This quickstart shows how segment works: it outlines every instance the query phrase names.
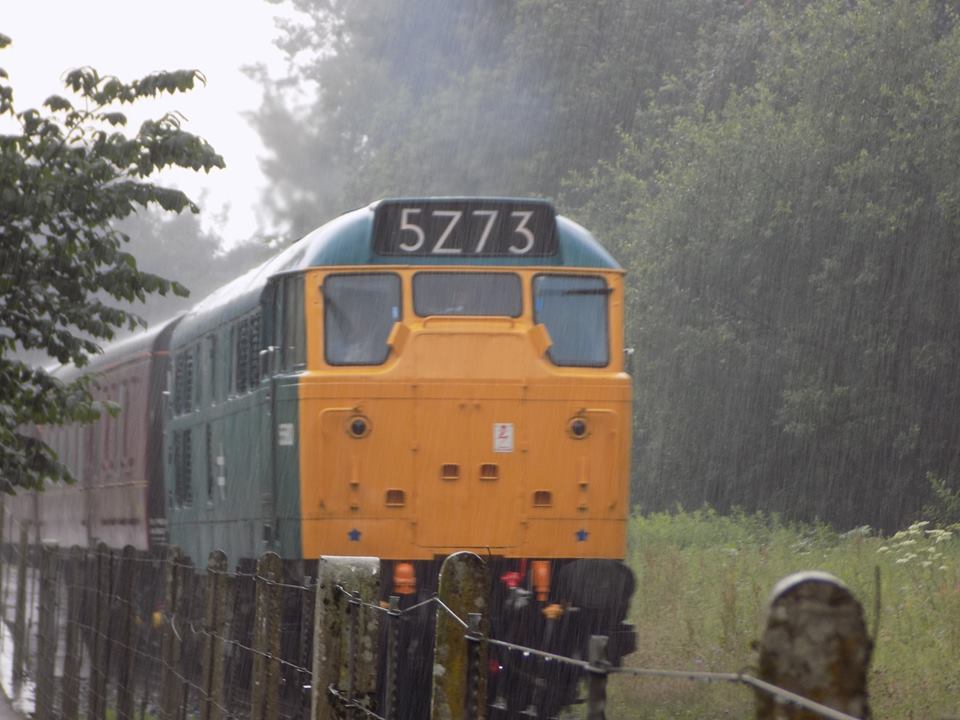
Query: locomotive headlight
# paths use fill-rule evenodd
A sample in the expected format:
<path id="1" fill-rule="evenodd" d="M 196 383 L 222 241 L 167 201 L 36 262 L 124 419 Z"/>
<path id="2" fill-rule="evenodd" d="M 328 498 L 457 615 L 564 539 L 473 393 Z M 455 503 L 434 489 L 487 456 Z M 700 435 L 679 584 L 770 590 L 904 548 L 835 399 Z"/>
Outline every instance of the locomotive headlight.
<path id="1" fill-rule="evenodd" d="M 568 433 L 575 439 L 582 439 L 586 437 L 588 433 L 588 425 L 586 420 L 581 417 L 573 417 L 568 424 Z"/>
<path id="2" fill-rule="evenodd" d="M 370 421 L 365 416 L 352 416 L 347 423 L 347 430 L 350 435 L 355 438 L 362 438 L 369 434 L 371 427 Z"/>

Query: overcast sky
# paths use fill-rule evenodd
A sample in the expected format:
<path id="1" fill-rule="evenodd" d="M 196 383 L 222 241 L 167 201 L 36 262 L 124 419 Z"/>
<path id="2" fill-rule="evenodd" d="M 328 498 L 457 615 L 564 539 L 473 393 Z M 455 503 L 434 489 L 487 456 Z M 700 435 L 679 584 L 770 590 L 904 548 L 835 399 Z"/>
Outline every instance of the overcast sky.
<path id="1" fill-rule="evenodd" d="M 9 72 L 18 110 L 39 106 L 50 94 L 62 92 L 64 71 L 86 65 L 128 81 L 158 70 L 197 68 L 207 76 L 207 85 L 185 95 L 166 96 L 143 113 L 129 112 L 134 129 L 145 116 L 156 117 L 169 110 L 178 110 L 188 118 L 184 128 L 207 139 L 225 159 L 228 168 L 206 175 L 186 172 L 164 175 L 164 181 L 181 187 L 198 203 L 204 190 L 208 196 L 201 202 L 205 226 L 220 231 L 228 245 L 254 235 L 258 225 L 255 209 L 264 180 L 257 163 L 263 147 L 242 114 L 258 108 L 261 95 L 259 87 L 240 71 L 244 64 L 265 63 L 276 76 L 284 67 L 281 52 L 272 44 L 276 34 L 274 18 L 284 10 L 262 0 L 166 0 L 148 3 L 141 0 L 8 0 L 0 17 L 0 32 L 12 38 L 12 44 L 0 53 L 0 66 Z M 228 226 L 220 228 L 217 218 L 226 204 L 230 206 Z"/>

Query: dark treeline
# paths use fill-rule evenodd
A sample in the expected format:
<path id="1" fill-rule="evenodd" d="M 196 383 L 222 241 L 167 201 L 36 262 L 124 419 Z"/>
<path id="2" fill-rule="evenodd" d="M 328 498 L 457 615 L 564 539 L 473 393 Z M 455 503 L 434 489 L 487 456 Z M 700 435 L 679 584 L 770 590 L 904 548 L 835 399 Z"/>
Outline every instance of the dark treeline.
<path id="1" fill-rule="evenodd" d="M 303 15 L 280 38 L 293 58 L 291 78 L 265 82 L 267 99 L 256 121 L 269 147 L 270 208 L 296 235 L 344 209 L 386 195 L 484 193 L 545 195 L 600 236 L 630 272 L 629 341 L 637 347 L 634 498 L 645 510 L 673 505 L 760 508 L 800 518 L 891 527 L 915 516 L 931 497 L 931 485 L 960 487 L 960 39 L 955 3 L 917 0 L 596 0 L 586 3 L 563 0 L 292 0 Z"/>

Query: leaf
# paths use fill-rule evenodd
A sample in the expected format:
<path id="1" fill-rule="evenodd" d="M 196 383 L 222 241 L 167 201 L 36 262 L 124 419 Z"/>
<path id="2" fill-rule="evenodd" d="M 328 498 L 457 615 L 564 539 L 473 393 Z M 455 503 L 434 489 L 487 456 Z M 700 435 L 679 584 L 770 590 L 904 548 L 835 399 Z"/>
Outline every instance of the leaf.
<path id="1" fill-rule="evenodd" d="M 29 109 L 17 115 L 21 131 L 16 135 L 0 135 L 0 213 L 3 241 L 0 245 L 0 472 L 6 491 L 12 487 L 41 488 L 45 477 L 65 478 L 66 471 L 47 445 L 17 428 L 95 420 L 103 410 L 116 414 L 116 404 L 93 401 L 87 377 L 66 386 L 40 369 L 33 369 L 11 356 L 14 349 L 40 350 L 56 360 L 83 368 L 102 342 L 112 340 L 121 329 L 138 329 L 146 324 L 137 314 L 116 305 L 116 301 L 147 301 L 153 293 L 185 293 L 183 286 L 141 269 L 133 254 L 121 249 L 129 237 L 114 225 L 138 209 L 155 203 L 173 214 L 196 208 L 183 192 L 151 182 L 150 175 L 164 167 L 207 169 L 223 162 L 206 142 L 183 129 L 179 115 L 169 113 L 144 124 L 144 130 L 134 137 L 125 136 L 126 114 L 105 110 L 105 105 L 189 89 L 202 76 L 195 71 L 153 74 L 142 83 L 125 83 L 113 76 L 101 77 L 94 68 L 84 67 L 66 73 L 65 86 L 82 97 L 76 105 L 61 94 L 47 98 L 40 109 Z M 12 112 L 13 87 L 0 84 L 0 112 Z"/>
<path id="2" fill-rule="evenodd" d="M 54 112 L 72 110 L 73 106 L 69 100 L 58 95 L 53 95 L 46 99 L 43 104 L 45 106 Z"/>
<path id="3" fill-rule="evenodd" d="M 125 114 L 117 112 L 112 113 L 106 113 L 101 116 L 103 120 L 114 126 L 125 126 L 127 123 L 127 118 Z"/>

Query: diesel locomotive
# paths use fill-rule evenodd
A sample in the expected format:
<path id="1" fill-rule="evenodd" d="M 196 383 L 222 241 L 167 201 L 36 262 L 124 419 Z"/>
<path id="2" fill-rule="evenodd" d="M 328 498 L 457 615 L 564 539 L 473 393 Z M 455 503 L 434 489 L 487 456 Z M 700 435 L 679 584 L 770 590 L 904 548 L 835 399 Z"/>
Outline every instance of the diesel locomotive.
<path id="1" fill-rule="evenodd" d="M 91 426 L 44 431 L 80 481 L 34 500 L 42 536 L 83 544 L 99 540 L 144 548 L 175 543 L 202 567 L 210 550 L 223 549 L 231 559 L 253 558 L 270 549 L 302 569 L 324 554 L 380 557 L 385 596 L 398 593 L 411 605 L 434 592 L 440 557 L 466 549 L 488 559 L 496 579 L 490 595 L 492 632 L 501 639 L 584 657 L 589 634 L 609 634 L 613 661 L 633 649 L 633 631 L 624 622 L 635 581 L 622 560 L 625 553 L 631 425 L 631 382 L 624 365 L 624 271 L 590 234 L 542 200 L 509 198 L 404 198 L 379 201 L 329 222 L 163 326 L 110 348 L 96 362 L 102 396 L 119 404 L 122 412 Z M 574 680 L 557 677 L 560 704 L 572 700 Z"/>

